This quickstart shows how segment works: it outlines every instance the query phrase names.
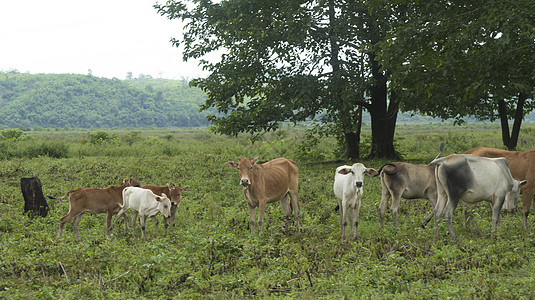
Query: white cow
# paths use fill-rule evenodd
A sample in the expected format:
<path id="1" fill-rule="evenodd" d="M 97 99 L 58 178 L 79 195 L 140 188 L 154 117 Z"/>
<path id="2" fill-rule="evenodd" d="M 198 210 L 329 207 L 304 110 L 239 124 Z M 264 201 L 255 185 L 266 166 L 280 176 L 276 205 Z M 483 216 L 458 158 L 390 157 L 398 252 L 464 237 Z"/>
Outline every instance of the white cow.
<path id="1" fill-rule="evenodd" d="M 159 196 L 153 193 L 151 190 L 138 187 L 133 187 L 131 188 L 125 188 L 122 193 L 123 199 L 123 204 L 121 205 L 121 209 L 118 213 L 113 224 L 130 208 L 133 212 L 131 222 L 134 237 L 136 237 L 136 232 L 135 228 L 136 218 L 139 212 L 139 219 L 143 239 L 146 235 L 145 230 L 145 225 L 146 219 L 160 213 L 166 218 L 170 217 L 171 204 L 172 206 L 170 199 L 163 193 Z"/>
<path id="2" fill-rule="evenodd" d="M 446 219 L 447 226 L 452 239 L 456 238 L 452 224 L 452 216 L 455 208 L 460 203 L 466 206 L 474 205 L 481 201 L 487 201 L 491 203 L 492 207 L 492 231 L 493 233 L 501 221 L 500 211 L 504 203 L 513 204 L 518 197 L 520 190 L 520 186 L 525 185 L 526 181 L 520 181 L 513 179 L 509 169 L 507 160 L 504 158 L 489 158 L 476 156 L 468 154 L 452 154 L 450 155 L 433 161 L 430 165 L 436 165 L 435 174 L 438 195 L 437 199 L 437 203 L 434 210 L 435 218 L 435 239 L 438 239 L 438 221 L 442 218 Z"/>
<path id="3" fill-rule="evenodd" d="M 359 212 L 363 190 L 363 180 L 364 174 L 373 175 L 377 175 L 378 173 L 374 168 L 367 168 L 361 163 L 356 163 L 351 166 L 344 165 L 337 168 L 336 170 L 333 190 L 338 201 L 340 218 L 341 231 L 342 239 L 346 239 L 347 215 L 349 211 L 350 234 L 354 239 L 358 238 L 358 234 L 357 230 L 359 219 Z M 353 234 L 353 227 L 355 231 Z"/>

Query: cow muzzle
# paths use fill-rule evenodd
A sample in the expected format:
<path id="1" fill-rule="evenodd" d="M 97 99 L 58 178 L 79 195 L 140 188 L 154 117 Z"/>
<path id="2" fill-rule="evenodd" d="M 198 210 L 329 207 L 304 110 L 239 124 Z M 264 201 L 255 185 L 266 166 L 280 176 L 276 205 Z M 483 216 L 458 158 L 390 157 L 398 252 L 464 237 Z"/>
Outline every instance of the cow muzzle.
<path id="1" fill-rule="evenodd" d="M 355 184 L 357 188 L 361 188 L 363 186 L 363 182 L 361 181 L 356 181 Z"/>
<path id="2" fill-rule="evenodd" d="M 240 186 L 241 185 L 244 187 L 246 187 L 250 185 L 250 182 L 248 178 L 242 178 L 240 182 Z"/>

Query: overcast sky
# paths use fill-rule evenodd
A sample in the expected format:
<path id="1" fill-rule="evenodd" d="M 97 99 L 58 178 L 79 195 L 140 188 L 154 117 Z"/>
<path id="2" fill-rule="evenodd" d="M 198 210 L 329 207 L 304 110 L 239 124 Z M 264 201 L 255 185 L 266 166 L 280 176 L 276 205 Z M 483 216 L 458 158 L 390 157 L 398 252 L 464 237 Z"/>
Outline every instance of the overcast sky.
<path id="1" fill-rule="evenodd" d="M 90 68 L 94 76 L 125 79 L 128 72 L 132 72 L 133 76 L 137 77 L 141 74 L 150 75 L 155 78 L 190 79 L 201 76 L 206 76 L 196 62 L 183 63 L 180 49 L 173 47 L 169 41 L 171 37 L 180 37 L 181 24 L 175 20 L 171 21 L 162 16 L 152 7 L 158 1 L 152 0 L 0 0 L 0 71 L 16 70 L 33 74 L 42 73 L 64 73 L 87 74 Z"/>

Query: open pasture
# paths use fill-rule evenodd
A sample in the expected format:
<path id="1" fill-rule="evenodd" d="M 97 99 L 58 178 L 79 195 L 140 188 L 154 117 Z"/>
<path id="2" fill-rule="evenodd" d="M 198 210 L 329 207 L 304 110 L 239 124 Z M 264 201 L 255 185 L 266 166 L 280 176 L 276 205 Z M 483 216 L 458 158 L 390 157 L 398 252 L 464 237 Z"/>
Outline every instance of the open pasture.
<path id="1" fill-rule="evenodd" d="M 146 132 L 110 131 L 112 137 L 94 141 L 84 133 L 42 132 L 29 139 L 10 142 L 8 150 L 0 150 L 10 154 L 0 161 L 0 298 L 11 299 L 103 298 L 107 299 L 156 298 L 166 299 L 181 298 L 338 298 L 404 299 L 411 298 L 487 298 L 514 299 L 535 297 L 535 216 L 530 214 L 528 230 L 523 230 L 520 212 L 503 215 L 502 226 L 495 239 L 490 239 L 491 219 L 490 205 L 481 203 L 474 214 L 484 235 L 478 236 L 465 230 L 462 209 L 456 209 L 453 222 L 459 241 L 451 242 L 442 221 L 439 241 L 433 242 L 433 223 L 424 229 L 418 225 L 432 209 L 427 200 L 401 200 L 399 215 L 400 231 L 395 228 L 389 210 L 386 215 L 384 231 L 380 232 L 379 207 L 381 192 L 379 177 L 365 176 L 358 241 L 341 241 L 339 219 L 334 209 L 337 203 L 332 188 L 335 168 L 351 162 L 336 160 L 333 141 L 327 139 L 313 149 L 299 150 L 302 130 L 283 130 L 267 135 L 264 141 L 251 145 L 245 135 L 234 138 L 212 135 L 205 129 L 190 130 L 166 130 Z M 68 211 L 68 200 L 49 200 L 50 211 L 47 217 L 30 219 L 22 214 L 24 203 L 20 189 L 20 177 L 40 177 L 45 195 L 60 196 L 70 189 L 81 187 L 102 188 L 120 184 L 123 178 L 134 177 L 142 184 L 191 186 L 184 195 L 176 216 L 176 223 L 164 238 L 162 223 L 156 229 L 148 219 L 148 238 L 142 240 L 123 233 L 122 220 L 113 229 L 109 238 L 105 238 L 105 215 L 84 215 L 80 224 L 81 243 L 75 241 L 71 222 L 65 226 L 61 240 L 55 241 L 60 218 Z M 282 156 L 295 160 L 299 167 L 299 199 L 301 211 L 301 234 L 291 224 L 285 234 L 282 208 L 278 203 L 268 204 L 263 233 L 251 234 L 246 206 L 237 171 L 224 165 L 228 161 L 258 156 L 262 161 Z M 463 152 L 477 146 L 500 147 L 499 129 L 428 129 L 422 128 L 398 128 L 395 144 L 407 163 L 428 163 L 437 155 L 439 141 L 445 142 L 444 155 Z M 48 145 L 64 154 L 56 158 L 44 155 L 30 158 L 26 154 L 37 145 Z M 533 129 L 528 127 L 522 131 L 520 150 L 535 149 Z M 367 167 L 380 168 L 386 160 L 361 160 Z"/>

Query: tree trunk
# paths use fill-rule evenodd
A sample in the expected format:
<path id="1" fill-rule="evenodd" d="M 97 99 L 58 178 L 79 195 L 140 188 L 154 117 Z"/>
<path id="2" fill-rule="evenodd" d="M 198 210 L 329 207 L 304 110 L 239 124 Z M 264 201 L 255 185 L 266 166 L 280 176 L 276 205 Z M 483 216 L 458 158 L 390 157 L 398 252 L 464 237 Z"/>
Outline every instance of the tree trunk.
<path id="1" fill-rule="evenodd" d="M 513 127 L 511 134 L 509 129 L 507 109 L 506 102 L 502 99 L 498 101 L 498 111 L 500 119 L 501 124 L 502 138 L 503 145 L 510 151 L 515 151 L 518 143 L 519 134 L 523 117 L 523 111 L 525 102 L 527 98 L 527 95 L 523 93 L 519 93 L 517 106 L 515 111 Z"/>
<path id="2" fill-rule="evenodd" d="M 517 145 L 522 121 L 523 119 L 523 115 L 524 105 L 527 98 L 527 95 L 523 93 L 519 93 L 517 107 L 515 113 L 513 126 L 511 134 L 510 143 L 506 145 L 509 150 L 516 150 Z"/>
<path id="3" fill-rule="evenodd" d="M 389 104 L 387 100 L 387 91 L 388 93 L 387 82 L 388 76 L 381 71 L 379 63 L 375 59 L 375 53 L 371 52 L 369 55 L 372 65 L 372 74 L 375 81 L 370 88 L 371 103 L 368 109 L 371 116 L 372 138 L 371 152 L 367 158 L 379 158 L 400 159 L 395 151 L 393 143 L 396 122 L 399 105 L 396 93 L 392 93 Z"/>
<path id="4" fill-rule="evenodd" d="M 37 215 L 42 217 L 46 217 L 48 213 L 49 209 L 48 205 L 42 191 L 41 182 L 36 176 L 32 178 L 21 178 L 21 188 L 23 196 L 25 201 L 24 214 L 30 212 L 29 215 L 32 218 Z"/>

